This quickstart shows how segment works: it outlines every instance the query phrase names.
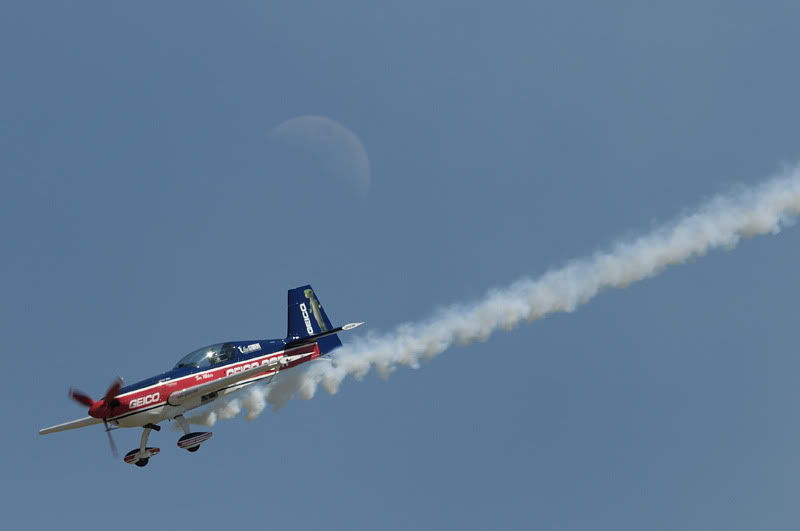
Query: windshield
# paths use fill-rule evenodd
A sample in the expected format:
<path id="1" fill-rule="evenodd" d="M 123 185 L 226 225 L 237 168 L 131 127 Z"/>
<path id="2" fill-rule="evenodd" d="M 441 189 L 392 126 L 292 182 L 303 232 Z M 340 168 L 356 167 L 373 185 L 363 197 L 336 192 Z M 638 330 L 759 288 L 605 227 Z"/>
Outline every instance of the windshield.
<path id="1" fill-rule="evenodd" d="M 174 368 L 190 367 L 201 368 L 209 367 L 219 363 L 235 359 L 235 349 L 232 343 L 226 343 L 224 344 L 215 344 L 198 349 L 185 356 L 176 364 Z"/>

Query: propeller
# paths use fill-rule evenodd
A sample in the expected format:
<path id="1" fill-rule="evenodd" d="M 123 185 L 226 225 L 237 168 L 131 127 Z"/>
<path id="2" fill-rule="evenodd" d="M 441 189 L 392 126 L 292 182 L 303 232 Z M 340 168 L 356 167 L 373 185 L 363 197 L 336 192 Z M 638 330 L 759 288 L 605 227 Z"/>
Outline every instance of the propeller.
<path id="1" fill-rule="evenodd" d="M 117 447 L 111 434 L 111 431 L 109 427 L 105 418 L 104 417 L 103 421 L 106 433 L 108 437 L 109 444 L 111 451 L 113 457 L 118 458 L 118 452 Z"/>
<path id="2" fill-rule="evenodd" d="M 102 419 L 108 438 L 112 454 L 116 458 L 118 455 L 117 448 L 110 432 L 111 430 L 108 424 L 107 419 L 112 416 L 115 408 L 119 407 L 120 403 L 116 396 L 122 386 L 122 379 L 116 378 L 106 392 L 101 400 L 95 401 L 88 395 L 80 391 L 73 388 L 69 388 L 69 397 L 79 404 L 89 408 L 89 415 L 96 418 Z"/>
<path id="3" fill-rule="evenodd" d="M 80 404 L 90 408 L 93 406 L 94 402 L 89 396 L 79 391 L 70 388 L 70 397 L 74 400 Z"/>

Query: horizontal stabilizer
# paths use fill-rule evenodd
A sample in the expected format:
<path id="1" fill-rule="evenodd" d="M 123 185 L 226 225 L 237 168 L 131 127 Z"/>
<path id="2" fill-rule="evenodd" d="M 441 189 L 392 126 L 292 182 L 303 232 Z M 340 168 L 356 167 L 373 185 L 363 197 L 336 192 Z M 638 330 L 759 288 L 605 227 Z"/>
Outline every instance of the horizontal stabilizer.
<path id="1" fill-rule="evenodd" d="M 352 330 L 365 323 L 363 321 L 358 323 L 350 323 L 334 329 L 288 341 L 285 346 L 286 349 L 298 347 L 303 345 L 315 343 L 321 338 L 338 333 L 338 332 Z"/>

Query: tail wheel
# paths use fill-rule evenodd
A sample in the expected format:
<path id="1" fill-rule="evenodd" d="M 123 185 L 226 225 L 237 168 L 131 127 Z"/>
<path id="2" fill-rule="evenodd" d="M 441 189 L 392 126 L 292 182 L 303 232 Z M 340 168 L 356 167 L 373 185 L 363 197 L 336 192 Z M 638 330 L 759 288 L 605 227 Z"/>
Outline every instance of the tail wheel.
<path id="1" fill-rule="evenodd" d="M 200 446 L 198 446 L 200 445 L 188 448 L 187 447 L 187 451 L 192 452 L 197 452 L 195 451 L 199 450 Z"/>
<path id="2" fill-rule="evenodd" d="M 145 459 L 140 459 L 135 462 L 135 465 L 139 467 L 143 467 L 147 465 L 149 461 L 149 458 L 143 458 Z"/>

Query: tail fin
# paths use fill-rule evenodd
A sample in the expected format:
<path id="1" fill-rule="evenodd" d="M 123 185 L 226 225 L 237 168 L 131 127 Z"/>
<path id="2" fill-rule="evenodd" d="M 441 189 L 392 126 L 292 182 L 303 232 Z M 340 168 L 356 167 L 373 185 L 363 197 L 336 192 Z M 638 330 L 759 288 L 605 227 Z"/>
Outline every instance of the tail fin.
<path id="1" fill-rule="evenodd" d="M 325 333 L 334 329 L 328 317 L 310 285 L 305 285 L 288 291 L 288 327 L 286 340 L 287 344 L 306 337 Z M 336 333 L 317 339 L 321 354 L 325 354 L 342 345 Z"/>

